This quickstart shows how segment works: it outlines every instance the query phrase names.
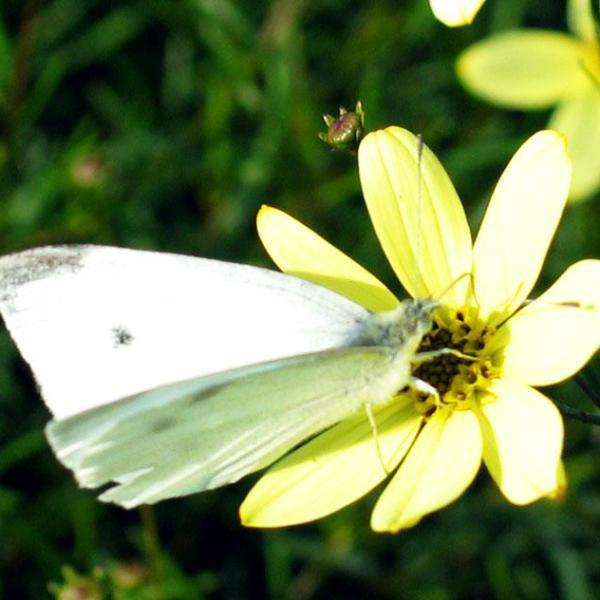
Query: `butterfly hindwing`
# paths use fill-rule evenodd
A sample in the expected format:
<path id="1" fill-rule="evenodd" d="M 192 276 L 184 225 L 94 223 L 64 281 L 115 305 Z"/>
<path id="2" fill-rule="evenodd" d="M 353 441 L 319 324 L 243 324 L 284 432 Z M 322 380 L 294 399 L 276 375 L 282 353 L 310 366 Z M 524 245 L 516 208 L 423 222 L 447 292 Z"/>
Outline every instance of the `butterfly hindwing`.
<path id="1" fill-rule="evenodd" d="M 394 389 L 386 389 L 392 358 L 389 349 L 377 347 L 357 347 L 312 354 L 246 367 L 161 388 L 91 410 L 64 420 L 54 420 L 47 427 L 48 438 L 59 459 L 73 470 L 81 486 L 95 488 L 112 482 L 116 484 L 103 493 L 100 498 L 129 508 L 224 485 L 266 466 L 301 442 L 361 409 L 365 403 L 376 398 L 392 396 Z"/>

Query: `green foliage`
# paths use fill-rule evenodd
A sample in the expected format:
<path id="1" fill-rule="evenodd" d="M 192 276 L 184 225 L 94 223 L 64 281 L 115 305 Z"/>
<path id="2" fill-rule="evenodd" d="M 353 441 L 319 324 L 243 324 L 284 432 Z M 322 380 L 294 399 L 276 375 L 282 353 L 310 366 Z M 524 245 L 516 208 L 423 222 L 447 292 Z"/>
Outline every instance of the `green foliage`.
<path id="1" fill-rule="evenodd" d="M 373 235 L 361 197 L 354 157 L 330 151 L 317 138 L 322 114 L 361 99 L 366 110 L 366 130 L 395 123 L 420 133 L 441 158 L 464 200 L 473 226 L 477 225 L 497 176 L 518 145 L 546 123 L 547 113 L 510 113 L 481 104 L 461 91 L 452 67 L 459 50 L 490 32 L 523 25 L 564 29 L 564 5 L 547 0 L 489 0 L 473 27 L 449 31 L 434 20 L 426 0 L 312 0 L 243 1 L 239 0 L 107 0 L 8 0 L 0 7 L 0 249 L 3 253 L 45 243 L 90 242 L 167 250 L 268 265 L 254 230 L 254 214 L 264 201 L 289 211 L 367 266 L 398 291 Z M 473 597 L 587 599 L 600 584 L 600 466 L 597 436 L 590 426 L 569 422 L 566 458 L 572 487 L 565 501 L 522 508 L 508 506 L 485 475 L 455 504 L 398 537 L 375 535 L 367 526 L 374 495 L 314 525 L 275 531 L 243 530 L 236 510 L 251 482 L 157 506 L 156 539 L 153 518 L 98 503 L 92 493 L 81 491 L 53 457 L 41 433 L 48 415 L 5 332 L 0 336 L 0 598 L 44 598 L 80 576 L 61 567 L 70 564 L 110 598 L 413 598 L 437 600 Z M 599 200 L 569 208 L 539 285 L 547 284 L 575 259 L 600 253 Z M 550 391 L 557 400 L 587 409 L 592 406 L 573 383 Z M 140 577 L 133 589 L 123 590 L 114 573 L 134 564 Z"/>

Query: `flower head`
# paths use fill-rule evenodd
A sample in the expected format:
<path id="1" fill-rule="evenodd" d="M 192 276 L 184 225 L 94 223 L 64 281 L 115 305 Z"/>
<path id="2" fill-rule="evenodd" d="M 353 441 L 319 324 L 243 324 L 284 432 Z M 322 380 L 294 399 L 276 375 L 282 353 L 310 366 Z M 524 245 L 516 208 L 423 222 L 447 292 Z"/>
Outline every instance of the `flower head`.
<path id="1" fill-rule="evenodd" d="M 553 403 L 532 387 L 556 383 L 574 374 L 600 346 L 600 260 L 584 260 L 570 267 L 544 295 L 523 307 L 538 275 L 564 206 L 570 182 L 570 165 L 563 136 L 547 130 L 534 135 L 517 152 L 498 182 L 474 245 L 461 203 L 451 182 L 435 155 L 408 131 L 393 127 L 366 135 L 358 151 L 361 182 L 370 217 L 387 258 L 406 290 L 415 298 L 437 298 L 440 303 L 432 330 L 422 340 L 421 349 L 454 348 L 474 359 L 446 356 L 416 366 L 412 373 L 436 388 L 440 398 L 403 391 L 376 413 L 379 455 L 366 416 L 356 415 L 320 435 L 274 465 L 253 488 L 240 509 L 244 523 L 256 526 L 279 526 L 309 521 L 331 513 L 365 494 L 396 470 L 373 511 L 372 527 L 379 531 L 396 531 L 416 524 L 423 516 L 454 501 L 473 480 L 483 460 L 503 494 L 513 503 L 524 504 L 558 492 L 566 484 L 561 459 L 563 440 L 562 418 Z M 309 229 L 278 210 L 263 207 L 257 219 L 260 237 L 280 269 L 325 285 L 375 311 L 393 309 L 399 301 L 381 282 Z"/>
<path id="2" fill-rule="evenodd" d="M 457 62 L 458 75 L 467 89 L 491 103 L 504 107 L 526 110 L 543 109 L 556 106 L 549 123 L 550 128 L 565 133 L 569 141 L 569 151 L 573 161 L 573 177 L 570 195 L 573 200 L 585 199 L 600 189 L 600 156 L 596 149 L 600 144 L 600 45 L 597 26 L 593 16 L 590 0 L 570 0 L 568 6 L 568 20 L 572 34 L 538 29 L 515 30 L 498 34 L 475 44 L 462 53 Z"/>

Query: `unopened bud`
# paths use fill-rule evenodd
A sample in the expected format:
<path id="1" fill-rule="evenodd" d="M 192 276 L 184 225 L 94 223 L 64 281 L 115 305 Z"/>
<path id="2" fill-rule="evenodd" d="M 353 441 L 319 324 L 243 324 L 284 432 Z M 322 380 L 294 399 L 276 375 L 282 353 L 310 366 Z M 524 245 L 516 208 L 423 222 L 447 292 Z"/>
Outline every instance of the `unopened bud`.
<path id="1" fill-rule="evenodd" d="M 358 100 L 354 112 L 347 111 L 344 107 L 340 107 L 338 117 L 326 114 L 323 118 L 328 128 L 327 132 L 318 134 L 319 138 L 333 148 L 337 150 L 349 151 L 355 153 L 362 138 L 364 131 L 364 114 L 361 102 Z"/>

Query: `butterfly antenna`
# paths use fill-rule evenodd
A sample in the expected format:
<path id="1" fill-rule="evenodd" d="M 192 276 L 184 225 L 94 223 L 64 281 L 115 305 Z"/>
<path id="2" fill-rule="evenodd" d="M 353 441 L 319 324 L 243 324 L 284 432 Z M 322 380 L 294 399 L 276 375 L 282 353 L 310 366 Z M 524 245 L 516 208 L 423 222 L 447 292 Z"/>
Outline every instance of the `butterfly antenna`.
<path id="1" fill-rule="evenodd" d="M 445 295 L 451 291 L 454 286 L 466 277 L 470 278 L 472 288 L 474 294 L 473 275 L 471 272 L 464 272 L 452 281 L 442 293 L 438 296 L 437 301 L 441 300 Z"/>
<path id="2" fill-rule="evenodd" d="M 481 305 L 477 297 L 476 289 L 474 284 L 474 280 L 473 271 L 469 274 L 471 275 L 470 280 L 470 285 L 472 296 L 473 299 L 477 307 L 478 312 L 478 314 L 481 307 Z"/>
<path id="3" fill-rule="evenodd" d="M 524 300 L 519 308 L 527 306 L 535 302 L 539 305 L 555 308 L 559 307 L 562 308 L 570 308 L 582 310 L 586 311 L 591 310 L 596 310 L 596 307 L 592 304 L 582 304 L 581 302 L 573 300 L 573 301 L 565 300 L 567 301 L 545 301 L 538 298 L 529 298 Z"/>

